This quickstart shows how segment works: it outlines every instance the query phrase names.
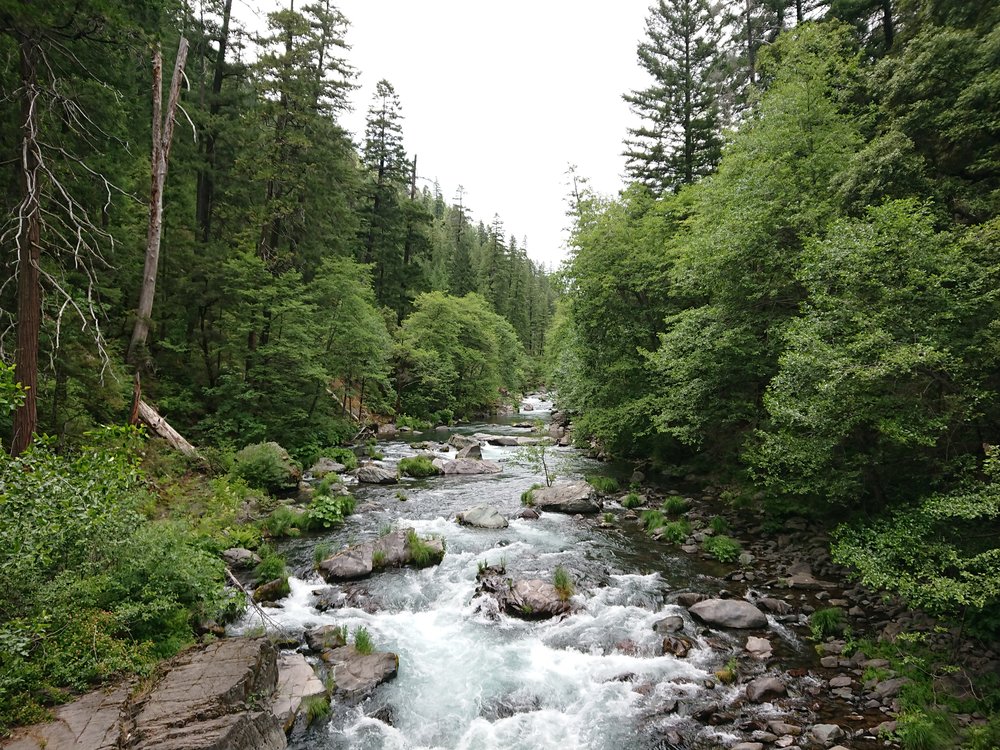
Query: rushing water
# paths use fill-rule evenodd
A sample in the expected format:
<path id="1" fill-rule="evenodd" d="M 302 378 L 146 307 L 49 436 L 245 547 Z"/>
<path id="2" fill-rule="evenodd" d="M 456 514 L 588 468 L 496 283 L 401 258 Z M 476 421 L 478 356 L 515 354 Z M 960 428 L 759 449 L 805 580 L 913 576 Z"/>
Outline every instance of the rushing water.
<path id="1" fill-rule="evenodd" d="M 312 750 L 406 748 L 516 749 L 653 747 L 668 727 L 690 721 L 684 711 L 668 712 L 671 701 L 694 702 L 707 692 L 703 685 L 739 645 L 730 636 L 713 632 L 711 648 L 705 637 L 695 637 L 696 648 L 684 659 L 661 655 L 653 623 L 671 613 L 685 617 L 687 634 L 699 632 L 683 608 L 668 602 L 675 590 L 718 590 L 711 567 L 662 545 L 651 545 L 621 518 L 622 508 L 608 504 L 618 519 L 613 529 L 601 528 L 601 516 L 583 519 L 548 513 L 537 521 L 512 519 L 509 528 L 495 531 L 462 527 L 451 521 L 455 513 L 485 502 L 510 518 L 520 509 L 520 494 L 539 479 L 512 448 L 483 447 L 483 457 L 503 463 L 501 475 L 430 478 L 387 487 L 357 486 L 358 512 L 331 535 L 295 540 L 281 549 L 300 576 L 291 579 L 291 595 L 268 613 L 271 624 L 293 634 L 324 623 L 367 628 L 377 648 L 399 654 L 399 675 L 364 703 L 336 711 L 329 721 L 293 741 L 292 747 Z M 448 550 L 441 565 L 422 570 L 404 569 L 382 572 L 361 584 L 377 611 L 346 608 L 319 613 L 312 605 L 314 592 L 327 585 L 310 572 L 315 545 L 326 542 L 336 548 L 376 537 L 389 526 L 402 526 L 445 537 Z M 475 597 L 477 563 L 505 563 L 510 577 L 551 579 L 557 564 L 566 568 L 577 582 L 572 614 L 556 621 L 530 622 L 504 617 L 495 622 L 477 611 Z M 609 470 L 570 448 L 548 448 L 546 456 L 562 479 Z M 416 452 L 408 442 L 381 444 L 387 465 Z M 460 431 L 526 435 L 526 431 L 508 425 L 474 425 Z M 523 419 L 546 416 L 551 404 L 535 397 Z M 724 704 L 735 697 L 736 688 L 714 687 L 711 699 Z M 447 433 L 426 433 L 413 439 L 446 440 Z M 801 647 L 786 630 L 786 642 L 785 649 Z M 238 630 L 258 624 L 251 613 Z"/>

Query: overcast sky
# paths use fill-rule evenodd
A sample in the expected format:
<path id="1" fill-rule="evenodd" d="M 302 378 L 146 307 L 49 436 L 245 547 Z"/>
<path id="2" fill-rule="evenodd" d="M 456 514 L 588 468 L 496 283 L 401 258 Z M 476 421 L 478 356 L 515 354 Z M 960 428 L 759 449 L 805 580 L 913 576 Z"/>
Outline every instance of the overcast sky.
<path id="1" fill-rule="evenodd" d="M 352 133 L 363 134 L 364 118 L 376 83 L 384 78 L 394 86 L 403 106 L 405 144 L 409 153 L 418 155 L 418 175 L 430 181 L 438 179 L 445 197 L 451 203 L 459 183 L 466 189 L 465 202 L 476 218 L 488 222 L 498 212 L 508 233 L 528 237 L 528 253 L 534 260 L 556 265 L 565 255 L 566 168 L 574 163 L 598 191 L 615 194 L 621 187 L 621 143 L 632 117 L 620 94 L 644 84 L 635 53 L 650 0 L 505 0 L 339 0 L 336 4 L 350 21 L 348 59 L 360 74 L 352 113 L 343 122 Z M 251 7 L 265 12 L 274 2 L 241 0 L 243 17 Z"/>

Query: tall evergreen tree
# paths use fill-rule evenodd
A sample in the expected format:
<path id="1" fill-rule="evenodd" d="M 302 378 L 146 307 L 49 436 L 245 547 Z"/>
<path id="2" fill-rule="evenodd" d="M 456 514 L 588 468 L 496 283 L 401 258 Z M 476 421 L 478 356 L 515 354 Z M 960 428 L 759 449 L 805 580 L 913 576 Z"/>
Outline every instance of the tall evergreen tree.
<path id="1" fill-rule="evenodd" d="M 707 0 L 658 0 L 647 19 L 647 37 L 638 47 L 639 62 L 654 80 L 649 87 L 623 96 L 643 122 L 630 130 L 625 143 L 626 170 L 630 178 L 645 185 L 655 194 L 688 184 L 713 171 L 721 155 L 721 140 L 717 98 L 720 72 L 719 41 L 720 31 Z"/>

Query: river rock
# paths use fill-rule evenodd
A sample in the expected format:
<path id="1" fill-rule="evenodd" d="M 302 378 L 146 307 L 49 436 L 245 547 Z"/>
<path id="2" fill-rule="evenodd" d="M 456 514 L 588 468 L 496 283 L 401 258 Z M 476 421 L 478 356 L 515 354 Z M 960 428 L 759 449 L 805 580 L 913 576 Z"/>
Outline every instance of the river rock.
<path id="1" fill-rule="evenodd" d="M 473 475 L 499 473 L 503 468 L 495 462 L 486 460 L 479 460 L 468 458 L 462 458 L 451 460 L 437 458 L 431 463 L 444 475 Z"/>
<path id="2" fill-rule="evenodd" d="M 755 703 L 761 703 L 773 697 L 779 697 L 786 694 L 786 688 L 784 683 L 780 678 L 773 676 L 763 676 L 747 683 L 746 688 L 746 695 L 748 700 Z"/>
<path id="3" fill-rule="evenodd" d="M 664 654 L 671 654 L 680 658 L 684 658 L 694 646 L 693 641 L 685 636 L 674 634 L 667 634 L 662 641 L 662 649 Z"/>
<path id="4" fill-rule="evenodd" d="M 688 608 L 691 614 L 707 624 L 724 627 L 743 629 L 758 629 L 767 627 L 767 621 L 765 615 L 751 603 L 744 600 L 726 599 L 708 599 L 699 602 Z"/>
<path id="5" fill-rule="evenodd" d="M 395 484 L 398 480 L 397 475 L 392 471 L 387 468 L 374 463 L 366 463 L 359 467 L 356 475 L 359 482 L 370 484 Z"/>
<path id="6" fill-rule="evenodd" d="M 663 634 L 671 634 L 683 630 L 684 622 L 683 618 L 677 615 L 671 615 L 657 621 L 653 626 L 654 631 Z"/>
<path id="7" fill-rule="evenodd" d="M 312 467 L 310 472 L 314 478 L 320 479 L 329 474 L 341 474 L 348 470 L 346 466 L 327 457 L 320 457 Z"/>
<path id="8" fill-rule="evenodd" d="M 337 692 L 359 695 L 365 695 L 381 684 L 397 676 L 399 657 L 392 652 L 377 652 L 365 655 L 360 653 L 352 645 L 323 652 L 323 660 L 334 665 L 334 678 Z"/>
<path id="9" fill-rule="evenodd" d="M 677 603 L 682 606 L 690 608 L 690 607 L 699 602 L 704 601 L 708 598 L 703 594 L 695 592 L 683 592 L 677 595 Z"/>
<path id="10" fill-rule="evenodd" d="M 779 736 L 789 735 L 798 736 L 802 733 L 801 727 L 778 720 L 772 720 L 767 723 L 768 730 Z"/>
<path id="11" fill-rule="evenodd" d="M 766 597 L 757 600 L 757 606 L 775 615 L 786 615 L 792 612 L 792 607 L 785 601 L 773 598 Z"/>
<path id="12" fill-rule="evenodd" d="M 344 630 L 340 627 L 333 625 L 326 625 L 307 630 L 304 634 L 305 641 L 310 650 L 317 652 L 321 652 L 330 649 L 338 648 L 347 644 L 344 635 Z"/>
<path id="13" fill-rule="evenodd" d="M 564 600 L 554 585 L 545 581 L 536 579 L 532 580 L 520 580 L 515 583 L 505 604 L 505 608 L 508 613 L 524 619 L 545 619 L 568 612 L 570 608 L 568 601 Z"/>
<path id="14" fill-rule="evenodd" d="M 289 594 L 289 587 L 287 579 L 282 577 L 267 582 L 257 587 L 253 593 L 253 601 L 260 603 L 275 603 Z"/>
<path id="15" fill-rule="evenodd" d="M 476 433 L 473 437 L 482 444 L 486 444 L 503 447 L 510 447 L 531 446 L 552 443 L 548 438 L 543 438 L 523 436 L 502 435 L 498 435 L 482 433 Z"/>
<path id="16" fill-rule="evenodd" d="M 459 450 L 472 446 L 480 446 L 480 441 L 474 437 L 458 434 L 452 434 L 448 442 L 449 444 Z"/>
<path id="17" fill-rule="evenodd" d="M 516 517 L 521 519 L 528 520 L 536 520 L 540 518 L 538 511 L 532 508 L 525 508 L 517 513 Z"/>
<path id="18" fill-rule="evenodd" d="M 818 741 L 825 744 L 844 736 L 844 731 L 840 726 L 833 724 L 819 724 L 813 726 L 810 731 L 813 737 Z"/>
<path id="19" fill-rule="evenodd" d="M 377 429 L 377 438 L 380 440 L 393 440 L 398 434 L 398 429 L 396 425 L 391 423 L 386 424 L 380 424 Z"/>
<path id="20" fill-rule="evenodd" d="M 745 645 L 746 650 L 756 658 L 765 659 L 769 658 L 772 654 L 772 646 L 769 640 L 753 636 L 749 636 Z"/>
<path id="21" fill-rule="evenodd" d="M 588 483 L 584 481 L 575 481 L 556 484 L 550 487 L 545 487 L 534 490 L 533 497 L 534 505 L 538 510 L 573 514 L 580 513 L 595 513 L 601 509 L 601 501 L 595 489 Z"/>
<path id="22" fill-rule="evenodd" d="M 740 742 L 733 746 L 732 746 L 731 750 L 764 750 L 764 744 L 759 742 Z"/>
<path id="23" fill-rule="evenodd" d="M 458 459 L 477 459 L 481 460 L 483 458 L 482 453 L 482 449 L 480 445 L 476 444 L 477 445 L 470 445 L 458 451 L 457 456 Z"/>
<path id="24" fill-rule="evenodd" d="M 277 689 L 272 704 L 272 712 L 286 732 L 292 727 L 304 699 L 326 695 L 326 689 L 323 683 L 316 675 L 312 667 L 301 653 L 292 653 L 282 652 L 278 659 L 278 680 Z"/>
<path id="25" fill-rule="evenodd" d="M 246 569 L 253 568 L 261 562 L 260 556 L 250 550 L 243 548 L 230 548 L 222 552 L 222 556 L 227 566 L 236 569 Z"/>
<path id="26" fill-rule="evenodd" d="M 321 576 L 328 582 L 346 581 L 365 577 L 371 574 L 373 570 L 373 546 L 370 542 L 352 547 L 336 554 L 322 561 L 317 569 Z"/>
<path id="27" fill-rule="evenodd" d="M 505 528 L 509 525 L 507 519 L 502 516 L 496 508 L 484 505 L 479 505 L 457 514 L 455 519 L 461 524 L 481 528 L 496 529 Z"/>
<path id="28" fill-rule="evenodd" d="M 850 687 L 853 682 L 852 678 L 846 675 L 840 675 L 833 678 L 829 681 L 829 686 L 832 688 L 843 688 Z"/>

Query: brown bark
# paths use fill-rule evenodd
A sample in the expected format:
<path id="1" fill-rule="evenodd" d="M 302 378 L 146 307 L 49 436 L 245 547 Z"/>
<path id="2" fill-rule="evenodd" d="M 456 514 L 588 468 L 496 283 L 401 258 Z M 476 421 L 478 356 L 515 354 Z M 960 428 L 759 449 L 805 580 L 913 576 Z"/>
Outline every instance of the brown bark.
<path id="1" fill-rule="evenodd" d="M 164 440 L 175 449 L 188 456 L 197 456 L 198 454 L 195 448 L 175 430 L 171 426 L 156 410 L 140 399 L 138 403 L 138 415 L 140 420 L 147 425 L 152 433 Z"/>
<path id="2" fill-rule="evenodd" d="M 171 83 L 165 120 L 162 116 L 162 53 L 158 45 L 154 51 L 153 60 L 153 97 L 151 180 L 147 242 L 143 278 L 137 310 L 137 315 L 127 355 L 128 361 L 138 368 L 137 358 L 140 350 L 145 346 L 148 335 L 154 299 L 162 232 L 163 192 L 166 176 L 183 71 L 188 49 L 188 41 L 181 36 Z"/>
<path id="3" fill-rule="evenodd" d="M 19 41 L 20 74 L 21 78 L 21 124 L 22 132 L 20 178 L 21 198 L 17 219 L 20 223 L 17 237 L 18 259 L 17 312 L 17 331 L 15 379 L 26 388 L 24 401 L 14 414 L 11 454 L 17 456 L 30 445 L 37 427 L 38 354 L 41 313 L 40 258 L 41 218 L 37 103 L 38 99 L 37 73 L 38 53 L 35 40 L 24 34 Z"/>

